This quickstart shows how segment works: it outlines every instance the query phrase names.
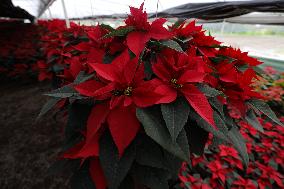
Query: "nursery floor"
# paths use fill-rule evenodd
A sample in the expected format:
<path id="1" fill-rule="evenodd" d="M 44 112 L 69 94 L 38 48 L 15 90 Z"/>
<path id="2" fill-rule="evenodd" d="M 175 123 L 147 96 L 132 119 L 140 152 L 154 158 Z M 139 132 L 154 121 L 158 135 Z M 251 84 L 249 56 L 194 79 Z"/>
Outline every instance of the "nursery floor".
<path id="1" fill-rule="evenodd" d="M 61 143 L 62 123 L 56 122 L 50 114 L 41 120 L 35 123 L 35 119 L 46 99 L 46 98 L 40 94 L 49 90 L 49 86 L 46 84 L 41 84 L 35 81 L 4 81 L 0 79 L 0 189 L 49 189 L 58 188 L 63 189 L 68 188 L 67 185 L 68 184 L 66 176 L 53 176 L 47 175 L 47 170 L 51 163 L 55 161 L 60 148 Z"/>

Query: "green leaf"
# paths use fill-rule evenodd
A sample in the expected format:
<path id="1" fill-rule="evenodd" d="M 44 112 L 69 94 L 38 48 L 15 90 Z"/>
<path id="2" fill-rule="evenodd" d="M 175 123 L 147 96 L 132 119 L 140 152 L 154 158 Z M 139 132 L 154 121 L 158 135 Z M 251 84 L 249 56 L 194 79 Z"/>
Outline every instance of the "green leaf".
<path id="1" fill-rule="evenodd" d="M 213 97 L 215 98 L 209 98 L 208 100 L 211 105 L 212 106 L 213 106 L 216 111 L 218 111 L 219 114 L 223 117 L 225 117 L 223 105 L 218 99 L 219 98 Z"/>
<path id="2" fill-rule="evenodd" d="M 225 121 L 219 116 L 217 112 L 214 111 L 213 113 L 214 121 L 219 131 L 221 131 L 225 136 L 228 132 L 229 131 L 227 126 L 226 125 Z"/>
<path id="3" fill-rule="evenodd" d="M 88 42 L 89 40 L 89 38 L 85 35 L 83 36 L 78 36 L 78 40 L 81 41 Z"/>
<path id="4" fill-rule="evenodd" d="M 219 145 L 224 144 L 228 144 L 228 142 L 223 142 L 225 141 L 215 136 L 213 136 L 212 142 L 209 147 L 209 149 L 214 149 L 215 151 L 216 147 L 217 149 Z"/>
<path id="5" fill-rule="evenodd" d="M 172 26 L 172 28 L 177 28 L 186 20 L 184 19 L 178 19 Z"/>
<path id="6" fill-rule="evenodd" d="M 103 58 L 103 63 L 105 64 L 109 64 L 114 60 L 115 56 L 114 55 L 106 54 L 105 55 Z"/>
<path id="7" fill-rule="evenodd" d="M 245 140 L 241 134 L 240 134 L 238 129 L 236 127 L 232 127 L 232 128 L 228 133 L 228 137 L 230 140 L 232 144 L 239 153 L 241 157 L 243 160 L 244 166 L 247 167 L 249 162 L 249 157 L 247 151 Z"/>
<path id="8" fill-rule="evenodd" d="M 115 30 L 114 28 L 109 25 L 104 24 L 100 24 L 100 27 L 107 30 L 111 31 L 111 32 Z"/>
<path id="9" fill-rule="evenodd" d="M 170 40 L 166 40 L 164 41 L 160 41 L 160 43 L 161 45 L 169 48 L 179 52 L 184 53 L 183 49 L 181 47 L 176 41 Z"/>
<path id="10" fill-rule="evenodd" d="M 254 108 L 255 108 L 264 114 L 271 119 L 271 120 L 280 125 L 283 126 L 283 125 L 279 120 L 275 114 L 270 108 L 269 105 L 262 101 L 258 99 L 251 99 L 247 101 L 249 102 L 248 103 Z"/>
<path id="11" fill-rule="evenodd" d="M 172 141 L 176 141 L 176 139 L 179 134 L 187 121 L 189 115 L 190 109 L 190 108 L 188 104 L 184 99 L 185 98 L 177 98 L 174 102 L 166 104 L 161 104 L 161 111 L 165 122 L 172 139 Z"/>
<path id="12" fill-rule="evenodd" d="M 76 102 L 74 103 L 69 105 L 68 113 L 68 117 L 67 124 L 65 129 L 65 133 L 66 141 L 67 142 L 69 143 L 71 138 L 76 141 L 76 137 L 73 136 L 81 136 L 81 131 L 85 129 L 88 117 L 92 108 L 92 106 L 90 105 L 80 104 Z"/>
<path id="13" fill-rule="evenodd" d="M 137 165 L 136 167 L 135 165 L 134 174 L 135 178 L 137 179 L 139 183 L 144 185 L 152 189 L 169 189 L 168 182 L 168 178 L 170 177 L 169 173 L 162 169 L 159 169 L 146 166 L 141 166 Z"/>
<path id="14" fill-rule="evenodd" d="M 94 184 L 90 175 L 87 163 L 85 163 L 85 165 L 74 173 L 75 174 L 71 177 L 70 184 L 70 188 L 73 189 L 94 189 L 96 188 Z"/>
<path id="15" fill-rule="evenodd" d="M 225 60 L 227 60 L 227 58 L 223 56 L 217 56 L 215 57 L 210 57 L 210 59 L 213 63 L 217 63 L 217 64 L 224 61 Z"/>
<path id="16" fill-rule="evenodd" d="M 199 90 L 207 96 L 210 97 L 214 97 L 218 96 L 222 94 L 222 92 L 213 88 L 208 85 L 204 84 L 198 84 L 197 86 Z"/>
<path id="17" fill-rule="evenodd" d="M 262 125 L 261 125 L 256 116 L 253 110 L 250 109 L 247 113 L 245 117 L 245 120 L 256 129 L 261 132 L 264 132 Z"/>
<path id="18" fill-rule="evenodd" d="M 130 32 L 134 30 L 134 27 L 130 26 L 126 27 L 125 27 L 114 30 L 107 34 L 102 37 L 103 39 L 106 38 L 118 36 L 124 36 Z"/>
<path id="19" fill-rule="evenodd" d="M 178 180 L 179 171 L 182 165 L 183 161 L 172 154 L 164 150 L 163 153 L 164 153 L 164 157 L 163 161 L 164 159 L 166 166 L 167 164 L 167 170 L 170 174 L 171 178 L 169 179 L 174 180 Z"/>
<path id="20" fill-rule="evenodd" d="M 239 70 L 239 71 L 244 72 L 249 68 L 249 65 L 245 64 L 243 65 L 235 67 Z"/>
<path id="21" fill-rule="evenodd" d="M 59 58 L 59 56 L 57 55 L 53 55 L 47 60 L 47 64 L 49 64 L 53 62 Z"/>
<path id="22" fill-rule="evenodd" d="M 221 132 L 212 127 L 212 125 L 211 125 L 201 117 L 192 109 L 189 115 L 190 119 L 196 121 L 197 125 L 206 131 L 212 133 L 213 135 L 226 141 L 228 141 L 228 139 L 226 135 L 225 135 Z"/>
<path id="23" fill-rule="evenodd" d="M 131 189 L 135 188 L 135 184 L 133 179 L 132 176 L 133 175 L 127 175 L 126 177 L 122 182 L 119 188 L 120 189 Z"/>
<path id="24" fill-rule="evenodd" d="M 74 88 L 69 85 L 67 85 L 62 87 L 45 94 L 44 95 L 57 98 L 68 98 L 74 96 L 78 96 L 78 97 L 80 96 L 79 93 L 76 92 Z"/>
<path id="25" fill-rule="evenodd" d="M 144 70 L 146 77 L 146 79 L 150 80 L 153 74 L 152 65 L 150 61 L 144 61 Z"/>
<path id="26" fill-rule="evenodd" d="M 161 147 L 149 137 L 145 135 L 143 136 L 141 136 L 141 144 L 137 148 L 136 157 L 135 159 L 138 164 L 157 168 L 166 169 L 166 166 L 162 160 L 163 160 L 164 156 L 162 152 Z"/>
<path id="27" fill-rule="evenodd" d="M 225 142 L 228 142 L 232 144 L 239 153 L 241 157 L 243 160 L 244 166 L 246 167 L 248 166 L 249 158 L 246 147 L 246 145 L 245 141 L 243 137 L 239 132 L 238 128 L 234 125 L 236 124 L 229 125 L 231 126 L 231 129 L 229 131 L 225 121 L 215 112 L 214 113 L 214 120 L 219 130 L 220 131 L 226 136 L 228 140 L 225 140 Z"/>
<path id="28" fill-rule="evenodd" d="M 147 135 L 160 145 L 166 150 L 180 158 L 184 160 L 188 160 L 187 159 L 185 155 L 182 151 L 178 144 L 169 139 L 171 138 L 171 137 L 162 118 L 162 117 L 159 106 L 153 106 L 151 107 L 142 109 L 138 108 L 136 112 L 137 117 L 142 124 L 145 131 Z"/>
<path id="29" fill-rule="evenodd" d="M 190 153 L 190 149 L 187 135 L 186 130 L 183 128 L 179 134 L 177 138 L 177 143 L 180 147 L 186 156 L 187 157 L 189 157 L 186 159 L 189 159 Z"/>
<path id="30" fill-rule="evenodd" d="M 262 75 L 266 74 L 265 71 L 263 71 L 260 67 L 256 66 L 254 66 L 253 69 L 258 75 Z"/>
<path id="31" fill-rule="evenodd" d="M 102 167 L 107 180 L 108 186 L 109 189 L 118 189 L 121 183 L 128 173 L 135 158 L 135 144 L 132 143 L 126 150 L 123 155 L 122 157 L 119 157 L 118 151 L 114 142 L 109 132 L 105 132 L 105 134 L 101 137 L 100 144 L 100 156 L 99 156 L 101 164 Z"/>
<path id="32" fill-rule="evenodd" d="M 189 136 L 188 139 L 189 143 L 190 151 L 191 152 L 199 156 L 203 154 L 204 150 L 206 144 L 208 139 L 209 133 L 202 128 L 198 126 L 195 122 L 189 122 L 186 126 L 186 130 Z"/>
<path id="33" fill-rule="evenodd" d="M 93 74 L 87 74 L 83 71 L 80 71 L 73 83 L 75 84 L 79 84 L 84 82 L 90 79 L 95 75 Z"/>
<path id="34" fill-rule="evenodd" d="M 57 73 L 63 71 L 64 70 L 64 66 L 62 65 L 56 64 L 52 66 L 52 68 L 53 72 Z"/>
<path id="35" fill-rule="evenodd" d="M 278 163 L 276 162 L 271 158 L 268 164 L 268 165 L 276 170 L 278 170 Z"/>
<path id="36" fill-rule="evenodd" d="M 37 120 L 39 119 L 44 115 L 56 105 L 61 99 L 59 98 L 54 98 L 50 99 L 45 103 L 40 112 L 37 118 L 35 119 Z"/>

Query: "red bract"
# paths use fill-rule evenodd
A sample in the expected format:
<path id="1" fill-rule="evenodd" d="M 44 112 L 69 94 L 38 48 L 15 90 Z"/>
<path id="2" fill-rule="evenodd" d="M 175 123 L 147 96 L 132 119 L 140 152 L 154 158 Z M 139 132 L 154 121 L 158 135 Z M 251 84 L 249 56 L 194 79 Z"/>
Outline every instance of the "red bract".
<path id="1" fill-rule="evenodd" d="M 109 104 L 103 103 L 110 108 L 98 109 L 95 106 L 93 112 L 99 111 L 108 114 L 108 116 L 99 116 L 105 120 L 100 121 L 100 125 L 105 121 L 107 121 L 110 130 L 121 156 L 126 147 L 128 146 L 135 136 L 139 127 L 139 123 L 135 115 L 135 107 L 144 107 L 156 104 L 161 97 L 159 94 L 154 92 L 156 85 L 156 80 L 144 81 L 144 73 L 143 66 L 138 64 L 138 60 L 134 59 L 130 60 L 127 50 L 126 52 L 116 59 L 114 63 L 106 65 L 107 64 L 89 64 L 103 81 L 90 80 L 76 86 L 75 89 L 81 94 L 102 100 L 109 100 Z M 92 127 L 88 133 L 93 133 L 91 139 L 95 133 L 94 127 L 100 127 L 101 125 L 96 126 L 94 123 L 91 113 L 88 124 Z M 119 126 L 123 124 L 123 129 Z M 99 128 L 95 128 L 96 132 Z"/>
<path id="2" fill-rule="evenodd" d="M 197 48 L 202 55 L 203 55 L 207 58 L 208 57 L 214 57 L 217 53 L 218 51 L 214 48 L 211 47 L 218 46 L 221 44 L 220 42 L 215 40 L 214 37 L 205 35 L 205 31 L 202 30 L 202 26 L 196 26 L 196 23 L 197 22 L 193 21 L 185 25 L 185 21 L 179 26 L 176 28 L 172 26 L 172 27 L 169 28 L 179 37 L 185 41 L 189 44 Z"/>
<path id="3" fill-rule="evenodd" d="M 239 180 L 235 180 L 233 183 L 233 184 L 232 188 L 237 189 L 257 189 L 257 186 L 249 179 L 244 179 L 240 177 Z"/>
<path id="4" fill-rule="evenodd" d="M 181 180 L 183 184 L 181 185 L 182 187 L 190 186 L 190 188 L 195 189 L 211 189 L 211 187 L 207 184 L 202 182 L 202 179 L 193 177 L 194 176 L 188 175 L 188 177 L 180 176 L 180 180 Z M 186 186 L 185 185 L 186 183 Z"/>
<path id="5" fill-rule="evenodd" d="M 220 150 L 220 156 L 223 157 L 221 156 L 225 157 L 230 156 L 234 157 L 238 157 L 238 155 L 237 151 L 233 148 L 228 146 L 222 145 L 219 146 Z"/>
<path id="6" fill-rule="evenodd" d="M 221 183 L 225 183 L 226 175 L 228 172 L 228 170 L 222 166 L 220 162 L 217 159 L 216 161 L 212 161 L 208 166 L 208 167 L 212 173 L 212 178 L 213 180 L 217 179 L 221 179 L 219 180 L 223 182 Z"/>
<path id="7" fill-rule="evenodd" d="M 247 109 L 244 103 L 247 100 L 253 98 L 262 98 L 262 96 L 254 91 L 254 90 L 251 86 L 252 80 L 255 76 L 255 72 L 251 69 L 247 69 L 244 73 L 240 73 L 236 71 L 234 72 L 230 72 L 228 73 L 232 75 L 228 77 L 234 78 L 229 80 L 227 76 L 226 81 L 223 79 L 224 82 L 228 82 L 230 84 L 225 84 L 225 89 L 223 89 L 228 98 L 228 100 L 230 104 L 238 109 L 242 115 L 244 115 Z"/>
<path id="8" fill-rule="evenodd" d="M 213 111 L 207 99 L 203 93 L 199 91 L 199 90 L 194 84 L 204 82 L 205 73 L 199 72 L 192 69 L 188 69 L 189 66 L 187 61 L 191 58 L 186 55 L 180 53 L 180 57 L 178 60 L 172 59 L 168 62 L 158 58 L 158 62 L 153 65 L 153 71 L 159 79 L 159 85 L 156 90 L 157 93 L 163 94 L 163 98 L 158 103 L 171 103 L 176 99 L 178 95 L 183 95 L 198 114 L 214 127 L 215 125 L 213 115 Z"/>
<path id="9" fill-rule="evenodd" d="M 169 27 L 173 33 L 176 33 L 174 34 L 178 37 L 185 38 L 187 38 L 196 34 L 202 31 L 202 26 L 196 26 L 196 22 L 195 20 L 191 22 L 186 25 L 186 23 L 185 22 L 181 23 L 178 27 L 174 27 L 174 26 Z"/>
<path id="10" fill-rule="evenodd" d="M 243 65 L 247 64 L 251 66 L 256 66 L 261 64 L 263 62 L 261 62 L 254 58 L 250 57 L 249 57 L 247 52 L 241 52 L 241 50 L 240 49 L 228 48 L 223 48 L 217 53 L 220 55 L 229 57 L 233 58 L 233 63 L 237 65 Z"/>
<path id="11" fill-rule="evenodd" d="M 39 60 L 37 63 L 37 67 L 39 70 L 40 71 L 38 76 L 38 80 L 41 81 L 45 80 L 46 79 L 51 80 L 53 75 L 52 76 L 52 72 L 50 72 L 46 69 L 48 69 L 48 65 L 42 60 Z"/>
<path id="12" fill-rule="evenodd" d="M 126 41 L 127 39 L 127 45 L 132 52 L 138 57 L 145 47 L 146 43 L 152 38 L 157 40 L 168 39 L 172 37 L 172 35 L 167 29 L 163 27 L 163 25 L 166 21 L 167 20 L 162 18 L 154 20 L 150 25 L 148 21 L 147 20 L 147 14 L 143 9 L 144 3 L 142 3 L 139 9 L 132 7 L 130 7 L 130 11 L 131 13 L 125 21 L 126 25 L 134 27 L 134 31 L 130 32 L 127 36 Z"/>

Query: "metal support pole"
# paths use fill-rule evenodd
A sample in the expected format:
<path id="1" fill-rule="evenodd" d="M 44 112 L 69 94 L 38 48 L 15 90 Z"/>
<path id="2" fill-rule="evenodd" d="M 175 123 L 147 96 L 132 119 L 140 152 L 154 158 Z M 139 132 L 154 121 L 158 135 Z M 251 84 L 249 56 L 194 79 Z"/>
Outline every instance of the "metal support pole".
<path id="1" fill-rule="evenodd" d="M 52 19 L 52 16 L 50 8 L 48 8 L 49 18 Z"/>
<path id="2" fill-rule="evenodd" d="M 65 18 L 66 26 L 68 28 L 70 28 L 70 21 L 68 17 L 66 8 L 64 0 L 61 0 L 64 14 Z"/>
<path id="3" fill-rule="evenodd" d="M 221 35 L 223 35 L 226 21 L 224 18 L 221 29 Z"/>

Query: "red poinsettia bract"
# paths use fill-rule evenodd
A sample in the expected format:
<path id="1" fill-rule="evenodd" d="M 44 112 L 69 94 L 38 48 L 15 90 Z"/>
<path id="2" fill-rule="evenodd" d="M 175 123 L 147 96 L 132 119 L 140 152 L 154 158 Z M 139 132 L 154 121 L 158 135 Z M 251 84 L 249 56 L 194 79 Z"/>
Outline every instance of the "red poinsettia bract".
<path id="1" fill-rule="evenodd" d="M 206 97 L 195 85 L 197 83 L 202 83 L 206 74 L 202 72 L 198 71 L 194 69 L 190 69 L 191 64 L 189 63 L 190 57 L 184 54 L 180 54 L 178 60 L 174 59 L 170 59 L 170 62 L 158 58 L 158 62 L 153 65 L 153 71 L 159 79 L 159 85 L 156 90 L 157 93 L 163 94 L 163 98 L 160 99 L 159 103 L 170 103 L 174 101 L 179 95 L 183 95 L 198 114 L 209 123 L 213 126 L 215 126 L 213 115 L 213 111 Z"/>
<path id="2" fill-rule="evenodd" d="M 150 24 L 147 19 L 147 14 L 143 9 L 144 4 L 143 2 L 138 10 L 138 8 L 130 7 L 130 11 L 131 13 L 125 21 L 126 25 L 134 27 L 134 31 L 130 32 L 127 36 L 126 41 L 127 41 L 127 45 L 132 52 L 138 57 L 143 50 L 146 44 L 151 38 L 157 40 L 168 39 L 172 37 L 172 33 L 167 30 L 167 29 L 163 27 L 163 24 L 168 20 L 161 18 L 155 20 Z"/>
<path id="3" fill-rule="evenodd" d="M 156 104 L 161 97 L 161 95 L 153 91 L 156 86 L 156 80 L 144 81 L 144 71 L 143 67 L 136 58 L 130 60 L 130 56 L 126 53 L 124 53 L 120 56 L 111 64 L 105 64 L 95 63 L 90 65 L 100 78 L 100 81 L 90 80 L 76 86 L 75 88 L 79 93 L 93 98 L 97 100 L 102 100 L 102 103 L 94 106 L 89 118 L 87 128 L 87 132 L 86 145 L 88 145 L 89 141 L 98 140 L 98 137 L 96 138 L 97 131 L 102 127 L 102 123 L 106 122 L 116 144 L 120 155 L 121 155 L 125 149 L 131 142 L 137 134 L 140 124 L 136 116 L 136 107 L 147 107 Z"/>

